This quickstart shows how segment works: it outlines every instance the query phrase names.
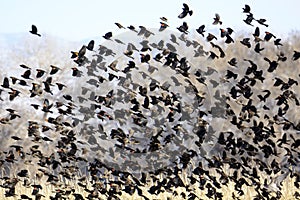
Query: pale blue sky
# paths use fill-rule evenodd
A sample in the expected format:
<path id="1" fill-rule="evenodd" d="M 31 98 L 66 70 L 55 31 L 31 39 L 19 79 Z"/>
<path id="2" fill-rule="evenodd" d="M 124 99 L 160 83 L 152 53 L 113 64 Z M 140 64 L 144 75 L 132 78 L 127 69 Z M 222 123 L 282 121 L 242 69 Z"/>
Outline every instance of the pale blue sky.
<path id="1" fill-rule="evenodd" d="M 264 0 L 193 0 L 154 0 L 150 1 L 134 0 L 63 0 L 53 0 L 49 1 L 37 0 L 0 0 L 1 4 L 0 9 L 0 22 L 1 24 L 0 33 L 9 33 L 28 32 L 32 23 L 37 26 L 41 34 L 49 34 L 71 40 L 80 40 L 92 37 L 101 37 L 106 32 L 111 31 L 116 34 L 121 32 L 114 23 L 119 22 L 125 26 L 132 25 L 137 27 L 140 25 L 151 28 L 159 28 L 160 17 L 164 16 L 168 18 L 170 27 L 177 28 L 183 21 L 187 21 L 191 28 L 198 28 L 201 24 L 206 24 L 208 28 L 217 28 L 211 25 L 215 13 L 219 13 L 223 22 L 222 27 L 231 27 L 237 31 L 243 30 L 247 32 L 253 29 L 245 24 L 242 20 L 246 17 L 242 12 L 242 7 L 246 4 L 250 4 L 254 17 L 261 18 L 266 18 L 269 25 L 268 30 L 283 36 L 294 30 L 300 30 L 300 25 L 299 21 L 300 17 L 299 10 L 300 4 L 300 0 L 274 0 L 270 1 Z M 191 17 L 187 16 L 184 20 L 176 18 L 182 10 L 182 2 L 187 3 L 195 13 Z"/>

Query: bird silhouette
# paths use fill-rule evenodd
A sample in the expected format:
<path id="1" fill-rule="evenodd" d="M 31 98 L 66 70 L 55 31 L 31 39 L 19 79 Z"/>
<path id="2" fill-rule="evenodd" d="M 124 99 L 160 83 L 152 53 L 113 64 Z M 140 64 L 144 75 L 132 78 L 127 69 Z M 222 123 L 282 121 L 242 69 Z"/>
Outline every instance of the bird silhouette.
<path id="1" fill-rule="evenodd" d="M 58 66 L 50 65 L 51 69 L 50 74 L 51 75 L 55 74 L 61 69 L 57 67 Z"/>
<path id="2" fill-rule="evenodd" d="M 280 38 L 276 38 L 278 39 L 274 40 L 274 44 L 278 49 L 279 46 L 283 46 L 283 44 L 279 42 L 281 42 L 281 39 Z"/>
<path id="3" fill-rule="evenodd" d="M 272 37 L 275 38 L 277 37 L 271 33 L 267 31 L 266 30 L 264 40 L 267 41 L 269 41 Z"/>
<path id="4" fill-rule="evenodd" d="M 125 27 L 119 23 L 117 21 L 115 24 L 118 28 L 123 29 L 125 29 Z"/>
<path id="5" fill-rule="evenodd" d="M 106 39 L 106 40 L 110 40 L 110 39 L 112 36 L 112 32 L 108 32 L 102 37 Z"/>
<path id="6" fill-rule="evenodd" d="M 90 51 L 93 51 L 94 46 L 95 42 L 94 40 L 91 40 L 88 44 L 86 48 L 87 49 Z"/>
<path id="7" fill-rule="evenodd" d="M 260 43 L 257 43 L 255 46 L 254 51 L 257 53 L 259 53 L 265 49 L 260 47 Z"/>
<path id="8" fill-rule="evenodd" d="M 296 51 L 295 50 L 292 58 L 294 61 L 295 61 L 299 59 L 300 57 L 300 52 Z"/>
<path id="9" fill-rule="evenodd" d="M 180 32 L 182 32 L 186 34 L 188 34 L 188 28 L 189 28 L 187 23 L 185 22 L 183 22 L 183 24 L 177 28 Z"/>
<path id="10" fill-rule="evenodd" d="M 247 19 L 242 20 L 248 25 L 253 26 L 252 22 L 254 19 L 253 14 L 251 13 L 249 13 L 246 18 Z"/>
<path id="11" fill-rule="evenodd" d="M 264 22 L 268 21 L 265 19 L 261 19 L 263 18 L 256 20 L 259 24 L 264 25 L 266 27 L 270 26 Z"/>
<path id="12" fill-rule="evenodd" d="M 209 32 L 206 38 L 207 41 L 209 42 L 213 40 L 213 39 L 217 40 L 217 37 L 214 35 L 210 33 Z"/>
<path id="13" fill-rule="evenodd" d="M 249 49 L 251 47 L 250 38 L 242 38 L 244 39 L 240 41 L 240 43 L 248 47 Z"/>
<path id="14" fill-rule="evenodd" d="M 205 25 L 201 25 L 198 29 L 196 29 L 197 32 L 204 37 L 204 33 L 205 31 L 204 28 L 205 30 Z"/>
<path id="15" fill-rule="evenodd" d="M 183 9 L 182 13 L 179 14 L 178 17 L 179 18 L 181 19 L 187 16 L 188 13 L 190 16 L 193 14 L 193 11 L 189 9 L 189 6 L 187 4 L 183 3 L 183 8 L 181 9 Z"/>
<path id="16" fill-rule="evenodd" d="M 232 66 L 236 66 L 237 64 L 237 59 L 236 58 L 232 58 L 232 60 L 231 58 L 229 62 L 228 60 L 228 64 L 230 64 Z"/>
<path id="17" fill-rule="evenodd" d="M 245 7 L 243 9 L 243 13 L 250 13 L 251 9 L 249 5 L 245 4 Z"/>
<path id="18" fill-rule="evenodd" d="M 9 84 L 9 80 L 6 76 L 5 78 L 4 76 L 3 83 L 1 86 L 4 88 L 10 88 Z"/>
<path id="19" fill-rule="evenodd" d="M 169 25 L 163 22 L 160 22 L 160 26 L 159 30 L 160 32 L 165 30 Z"/>
<path id="20" fill-rule="evenodd" d="M 220 16 L 217 12 L 215 15 L 215 18 L 213 18 L 214 20 L 212 24 L 214 25 L 218 25 L 218 24 L 222 25 L 222 21 L 220 20 Z"/>
<path id="21" fill-rule="evenodd" d="M 29 32 L 40 37 L 41 37 L 41 34 L 38 33 L 38 30 L 36 26 L 34 24 L 33 26 L 32 24 L 31 29 Z"/>

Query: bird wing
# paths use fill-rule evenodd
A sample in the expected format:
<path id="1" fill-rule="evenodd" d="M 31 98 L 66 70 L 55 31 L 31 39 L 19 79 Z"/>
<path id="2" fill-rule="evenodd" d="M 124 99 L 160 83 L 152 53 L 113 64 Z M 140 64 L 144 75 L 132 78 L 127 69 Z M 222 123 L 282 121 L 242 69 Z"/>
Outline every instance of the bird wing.
<path id="1" fill-rule="evenodd" d="M 245 5 L 245 10 L 250 11 L 250 6 L 246 4 Z"/>
<path id="2" fill-rule="evenodd" d="M 254 51 L 258 52 L 260 47 L 260 44 L 258 42 L 255 46 Z"/>
<path id="3" fill-rule="evenodd" d="M 188 13 L 184 11 L 180 14 L 179 14 L 178 18 L 184 18 L 187 14 Z"/>
<path id="4" fill-rule="evenodd" d="M 105 37 L 109 38 L 112 37 L 112 32 L 107 32 L 105 35 Z"/>
<path id="5" fill-rule="evenodd" d="M 269 63 L 271 62 L 267 57 L 263 57 L 265 58 L 263 59 Z M 258 44 L 259 44 L 259 43 L 258 42 Z"/>
<path id="6" fill-rule="evenodd" d="M 171 40 L 174 40 L 175 42 L 176 38 L 174 34 L 169 35 L 171 36 Z"/>
<path id="7" fill-rule="evenodd" d="M 188 5 L 185 3 L 181 4 L 183 5 L 183 8 L 181 9 L 188 11 L 190 9 Z"/>
<path id="8" fill-rule="evenodd" d="M 266 19 L 260 19 L 257 21 L 260 21 L 262 23 L 266 22 Z"/>
<path id="9" fill-rule="evenodd" d="M 92 50 L 94 47 L 94 40 L 91 40 L 88 44 L 87 49 Z"/>
<path id="10" fill-rule="evenodd" d="M 189 11 L 189 6 L 185 3 L 183 3 L 183 10 L 185 11 Z"/>
<path id="11" fill-rule="evenodd" d="M 254 36 L 255 36 L 259 37 L 260 33 L 259 27 L 256 27 L 254 34 Z"/>
<path id="12" fill-rule="evenodd" d="M 37 27 L 34 25 L 32 25 L 32 32 L 38 33 L 37 32 Z"/>

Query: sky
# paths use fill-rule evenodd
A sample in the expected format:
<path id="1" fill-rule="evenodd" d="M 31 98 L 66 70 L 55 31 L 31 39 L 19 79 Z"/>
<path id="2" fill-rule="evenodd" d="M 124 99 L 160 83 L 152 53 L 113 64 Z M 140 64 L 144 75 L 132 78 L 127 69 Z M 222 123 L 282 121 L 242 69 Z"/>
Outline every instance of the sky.
<path id="1" fill-rule="evenodd" d="M 300 30 L 300 15 L 298 10 L 300 6 L 300 0 L 274 0 L 270 1 L 264 0 L 188 0 L 183 1 L 179 0 L 154 0 L 150 1 L 136 0 L 55 0 L 48 1 L 36 0 L 0 0 L 1 4 L 0 9 L 0 34 L 26 33 L 30 30 L 32 24 L 35 24 L 42 35 L 53 35 L 67 40 L 78 41 L 93 37 L 100 37 L 111 30 L 115 36 L 121 32 L 114 23 L 118 22 L 125 26 L 133 25 L 136 27 L 142 25 L 148 28 L 159 28 L 160 24 L 160 17 L 164 17 L 168 18 L 170 28 L 175 30 L 184 20 L 188 23 L 190 28 L 197 29 L 200 25 L 205 24 L 208 30 L 213 28 L 232 27 L 236 32 L 253 30 L 253 28 L 244 23 L 245 15 L 241 12 L 245 4 L 250 5 L 252 12 L 256 18 L 266 18 L 269 25 L 267 30 L 283 37 L 289 33 L 296 30 Z M 177 17 L 182 10 L 182 3 L 187 3 L 194 12 L 192 16 L 188 16 L 182 20 Z M 212 25 L 213 18 L 216 12 L 220 14 L 223 24 L 219 27 Z"/>

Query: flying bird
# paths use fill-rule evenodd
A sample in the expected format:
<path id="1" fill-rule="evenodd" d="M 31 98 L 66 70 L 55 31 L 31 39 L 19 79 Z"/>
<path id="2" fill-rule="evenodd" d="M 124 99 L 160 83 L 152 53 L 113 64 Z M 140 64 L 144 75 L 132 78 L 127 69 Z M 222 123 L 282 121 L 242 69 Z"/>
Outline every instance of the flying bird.
<path id="1" fill-rule="evenodd" d="M 256 20 L 258 23 L 267 27 L 268 27 L 268 24 L 264 23 L 268 20 L 264 19 L 261 18 L 261 19 Z"/>
<path id="2" fill-rule="evenodd" d="M 175 35 L 173 34 L 170 35 L 171 37 L 170 41 L 178 45 L 180 44 L 178 43 Z"/>
<path id="3" fill-rule="evenodd" d="M 267 31 L 264 33 L 266 34 L 264 38 L 265 41 L 269 41 L 272 37 L 276 38 L 276 36 L 275 36 L 271 33 Z"/>
<path id="4" fill-rule="evenodd" d="M 52 75 L 56 73 L 61 69 L 56 66 L 52 65 L 50 65 L 51 68 L 50 75 Z"/>
<path id="5" fill-rule="evenodd" d="M 36 69 L 37 72 L 36 77 L 37 78 L 39 78 L 43 76 L 45 72 L 44 70 L 40 69 Z"/>
<path id="6" fill-rule="evenodd" d="M 219 58 L 219 56 L 218 56 L 212 51 L 210 51 L 210 54 L 208 58 L 209 59 L 214 60 L 212 59 Z"/>
<path id="7" fill-rule="evenodd" d="M 188 33 L 188 24 L 185 22 L 183 22 L 183 24 L 177 28 L 180 32 L 182 32 L 186 34 Z"/>
<path id="8" fill-rule="evenodd" d="M 165 17 L 160 17 L 161 20 L 165 22 L 167 22 L 169 20 Z"/>
<path id="9" fill-rule="evenodd" d="M 250 13 L 246 16 L 248 17 L 244 20 L 243 21 L 247 24 L 251 26 L 254 26 L 251 24 L 254 19 L 253 15 L 254 14 Z"/>
<path id="10" fill-rule="evenodd" d="M 255 32 L 253 34 L 255 43 L 256 42 L 264 41 L 259 37 L 260 35 L 260 31 L 259 27 L 256 27 Z"/>
<path id="11" fill-rule="evenodd" d="M 220 16 L 217 12 L 215 15 L 215 18 L 213 18 L 214 20 L 213 25 L 217 25 L 218 24 L 222 25 L 222 21 L 220 20 Z"/>
<path id="12" fill-rule="evenodd" d="M 160 32 L 166 29 L 169 25 L 163 22 L 160 22 L 160 26 L 159 30 Z"/>
<path id="13" fill-rule="evenodd" d="M 220 28 L 220 32 L 221 30 L 220 34 L 221 38 L 227 37 L 226 38 L 225 43 L 229 44 L 230 43 L 235 41 L 229 36 L 234 32 L 233 29 L 229 28 L 226 29 Z"/>
<path id="14" fill-rule="evenodd" d="M 214 35 L 210 33 L 208 33 L 208 36 L 206 38 L 208 42 L 212 41 L 213 39 L 217 40 L 217 37 Z"/>
<path id="15" fill-rule="evenodd" d="M 204 28 L 205 30 L 205 25 L 201 25 L 198 29 L 196 29 L 197 32 L 204 37 L 204 33 L 205 31 Z"/>
<path id="16" fill-rule="evenodd" d="M 240 41 L 240 43 L 248 47 L 249 49 L 251 47 L 250 38 L 242 38 L 244 39 Z"/>
<path id="17" fill-rule="evenodd" d="M 236 66 L 237 64 L 237 59 L 236 58 L 232 58 L 229 62 L 228 60 L 228 64 L 230 64 L 232 66 Z"/>
<path id="18" fill-rule="evenodd" d="M 93 51 L 95 41 L 94 43 L 94 40 L 91 40 L 88 44 L 86 48 L 87 49 L 90 51 Z"/>
<path id="19" fill-rule="evenodd" d="M 264 50 L 264 48 L 260 48 L 260 43 L 257 43 L 254 49 L 254 50 L 256 53 L 260 53 L 260 51 Z"/>
<path id="20" fill-rule="evenodd" d="M 4 88 L 9 88 L 9 80 L 6 76 L 3 81 L 3 84 L 1 86 Z"/>
<path id="21" fill-rule="evenodd" d="M 118 28 L 123 29 L 121 28 L 125 29 L 125 27 L 119 23 L 117 21 L 115 24 Z"/>
<path id="22" fill-rule="evenodd" d="M 287 58 L 283 52 L 279 52 L 281 53 L 277 54 L 278 58 L 277 61 L 281 61 L 284 62 L 288 59 Z"/>
<path id="23" fill-rule="evenodd" d="M 79 60 L 80 58 L 81 60 L 82 56 L 83 58 L 86 52 L 86 45 L 83 45 L 79 51 L 77 56 Z M 73 55 L 72 54 L 72 56 L 73 56 Z"/>
<path id="24" fill-rule="evenodd" d="M 220 28 L 220 34 L 221 38 L 224 38 L 227 34 L 228 36 L 228 32 L 224 29 Z"/>
<path id="25" fill-rule="evenodd" d="M 258 97 L 260 101 L 266 102 L 266 99 L 270 96 L 271 92 L 268 90 L 265 90 L 261 91 L 267 93 L 263 96 L 260 94 L 256 96 Z"/>
<path id="26" fill-rule="evenodd" d="M 245 7 L 243 9 L 243 13 L 250 13 L 251 9 L 249 5 L 245 4 Z"/>
<path id="27" fill-rule="evenodd" d="M 59 90 L 61 90 L 65 87 L 68 87 L 65 85 L 60 83 L 56 83 L 57 86 Z"/>
<path id="28" fill-rule="evenodd" d="M 230 44 L 230 43 L 234 43 L 234 41 L 230 35 L 228 34 L 227 33 L 225 43 Z"/>
<path id="29" fill-rule="evenodd" d="M 140 57 L 141 63 L 148 63 L 148 62 L 151 58 L 149 54 L 139 54 L 142 56 Z"/>
<path id="30" fill-rule="evenodd" d="M 193 14 L 193 11 L 189 9 L 189 6 L 187 4 L 183 3 L 183 8 L 181 9 L 183 9 L 182 13 L 179 14 L 178 18 L 182 18 L 181 19 L 187 16 L 188 13 L 190 16 Z"/>
<path id="31" fill-rule="evenodd" d="M 300 57 L 300 52 L 294 50 L 293 58 L 292 58 L 294 61 L 299 59 Z"/>
<path id="32" fill-rule="evenodd" d="M 31 68 L 23 64 L 19 65 L 19 66 L 25 69 L 31 69 Z"/>
<path id="33" fill-rule="evenodd" d="M 272 71 L 273 73 L 274 69 L 275 71 L 278 65 L 278 62 L 276 61 L 272 61 L 266 57 L 264 57 L 264 60 L 268 62 L 269 63 L 269 67 L 267 71 L 271 73 Z"/>
<path id="34" fill-rule="evenodd" d="M 108 40 L 110 40 L 110 39 L 112 36 L 112 32 L 108 32 L 102 37 Z"/>
<path id="35" fill-rule="evenodd" d="M 138 32 L 133 25 L 131 25 L 127 27 L 128 29 L 137 33 Z"/>
<path id="36" fill-rule="evenodd" d="M 275 40 L 274 41 L 274 45 L 278 47 L 277 48 L 280 46 L 283 46 L 283 44 L 279 42 L 282 40 L 279 38 Z"/>
<path id="37" fill-rule="evenodd" d="M 36 26 L 34 24 L 33 26 L 32 24 L 31 29 L 29 32 L 35 35 L 39 35 L 37 36 L 41 37 L 41 34 L 39 34 Z"/>
<path id="38" fill-rule="evenodd" d="M 217 48 L 218 49 L 220 53 L 220 57 L 223 58 L 225 57 L 225 53 L 221 47 L 217 45 L 212 42 L 209 43 L 211 44 L 213 48 Z"/>
<path id="39" fill-rule="evenodd" d="M 74 59 L 72 58 L 77 58 L 78 56 L 78 52 L 71 51 L 71 55 L 72 53 L 71 58 Z"/>

